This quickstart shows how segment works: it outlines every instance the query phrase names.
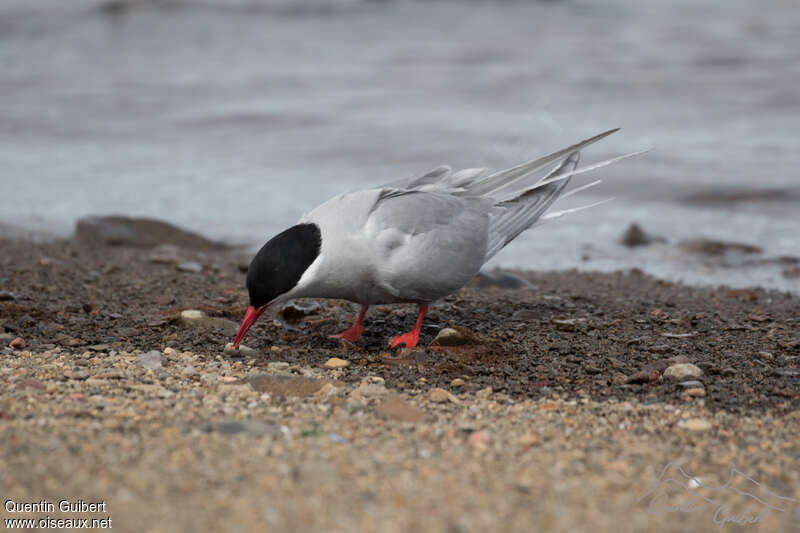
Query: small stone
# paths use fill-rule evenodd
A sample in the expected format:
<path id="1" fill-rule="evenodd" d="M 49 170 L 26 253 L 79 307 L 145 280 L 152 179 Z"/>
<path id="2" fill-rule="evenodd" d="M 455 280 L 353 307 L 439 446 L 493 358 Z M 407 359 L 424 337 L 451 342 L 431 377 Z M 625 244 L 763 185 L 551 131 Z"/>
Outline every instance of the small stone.
<path id="1" fill-rule="evenodd" d="M 184 326 L 195 327 L 221 328 L 228 333 L 232 334 L 238 331 L 238 324 L 228 319 L 217 317 L 210 317 L 202 311 L 198 310 L 185 310 L 181 312 L 179 320 Z"/>
<path id="2" fill-rule="evenodd" d="M 405 422 L 417 423 L 424 421 L 424 413 L 412 405 L 403 400 L 398 397 L 391 397 L 380 404 L 376 410 L 379 415 L 385 418 Z"/>
<path id="3" fill-rule="evenodd" d="M 17 382 L 16 389 L 21 390 L 28 388 L 39 390 L 45 390 L 45 385 L 38 380 L 30 378 L 25 378 Z"/>
<path id="4" fill-rule="evenodd" d="M 16 296 L 12 293 L 8 291 L 0 291 L 0 301 L 16 301 Z"/>
<path id="5" fill-rule="evenodd" d="M 728 296 L 744 301 L 758 301 L 758 294 L 751 289 L 741 288 L 739 289 L 732 289 L 728 291 Z"/>
<path id="6" fill-rule="evenodd" d="M 349 361 L 334 357 L 327 360 L 324 364 L 324 367 L 330 369 L 339 369 L 344 368 L 350 365 Z"/>
<path id="7" fill-rule="evenodd" d="M 357 396 L 369 397 L 374 396 L 382 396 L 390 393 L 383 383 L 378 383 L 370 382 L 366 379 L 350 394 L 354 394 Z"/>
<path id="8" fill-rule="evenodd" d="M 154 370 L 162 367 L 164 357 L 160 351 L 153 350 L 148 352 L 141 354 L 137 356 L 137 363 L 144 368 Z"/>
<path id="9" fill-rule="evenodd" d="M 203 425 L 203 430 L 207 432 L 217 432 L 226 435 L 233 435 L 241 433 L 247 433 L 260 436 L 282 437 L 283 433 L 281 425 L 254 420 L 248 420 L 244 421 L 227 421 Z"/>
<path id="10" fill-rule="evenodd" d="M 685 394 L 692 397 L 705 397 L 706 393 L 705 388 L 701 388 L 697 387 L 699 388 L 690 388 L 686 390 L 685 389 Z"/>
<path id="11" fill-rule="evenodd" d="M 108 344 L 98 344 L 89 346 L 88 347 L 89 350 L 99 352 L 106 351 L 110 349 L 110 345 Z"/>
<path id="12" fill-rule="evenodd" d="M 470 444 L 479 449 L 486 449 L 491 442 L 491 437 L 487 432 L 483 431 L 476 431 L 469 436 L 469 440 Z"/>
<path id="13" fill-rule="evenodd" d="M 232 343 L 228 342 L 223 351 L 224 354 L 234 357 L 251 357 L 257 355 L 258 351 L 243 344 L 240 344 L 238 348 L 234 348 Z"/>
<path id="14" fill-rule="evenodd" d="M 664 238 L 651 236 L 641 229 L 641 228 L 638 224 L 632 223 L 627 229 L 622 236 L 620 242 L 624 245 L 628 247 L 644 246 L 652 244 L 654 242 L 665 242 Z"/>
<path id="15" fill-rule="evenodd" d="M 320 390 L 315 393 L 316 396 L 326 397 L 337 394 L 340 389 L 331 383 L 326 383 Z"/>
<path id="16" fill-rule="evenodd" d="M 196 262 L 188 261 L 190 262 L 182 262 L 176 265 L 176 269 L 179 271 L 189 273 L 197 273 L 202 272 L 203 266 Z"/>
<path id="17" fill-rule="evenodd" d="M 316 393 L 326 385 L 329 381 L 325 380 L 299 376 L 278 375 L 268 374 L 259 374 L 249 378 L 247 380 L 256 391 L 272 395 L 279 396 L 299 397 L 310 396 Z"/>
<path id="18" fill-rule="evenodd" d="M 679 385 L 685 389 L 696 388 L 701 388 L 704 386 L 702 382 L 695 380 L 688 380 L 690 381 L 685 381 L 680 383 Z"/>
<path id="19" fill-rule="evenodd" d="M 317 313 L 321 307 L 318 302 L 311 300 L 307 300 L 303 301 L 292 301 L 287 303 L 278 311 L 277 316 L 281 318 L 287 323 L 292 325 L 296 325 L 305 317 Z"/>
<path id="20" fill-rule="evenodd" d="M 678 380 L 693 377 L 699 377 L 703 375 L 703 370 L 691 363 L 681 363 L 679 364 L 675 364 L 670 366 L 665 369 L 663 374 L 665 378 L 669 378 Z"/>
<path id="21" fill-rule="evenodd" d="M 641 384 L 653 382 L 658 379 L 659 373 L 657 370 L 645 369 L 628 376 L 625 380 L 625 384 Z"/>
<path id="22" fill-rule="evenodd" d="M 180 372 L 182 376 L 191 377 L 197 375 L 198 373 L 196 369 L 193 365 L 189 365 L 189 366 L 184 367 Z"/>
<path id="23" fill-rule="evenodd" d="M 477 343 L 477 339 L 473 333 L 466 328 L 462 327 L 452 326 L 441 329 L 432 343 L 435 345 L 440 346 L 459 346 Z"/>
<path id="24" fill-rule="evenodd" d="M 541 445 L 542 441 L 541 437 L 537 434 L 533 433 L 529 433 L 523 436 L 516 442 L 521 448 L 526 449 L 531 447 Z"/>
<path id="25" fill-rule="evenodd" d="M 475 394 L 476 398 L 484 400 L 490 398 L 493 393 L 493 391 L 492 387 L 487 387 L 485 388 L 480 390 Z"/>
<path id="26" fill-rule="evenodd" d="M 737 373 L 735 369 L 731 367 L 725 367 L 718 372 L 724 377 L 732 377 L 736 375 Z"/>
<path id="27" fill-rule="evenodd" d="M 800 278 L 800 266 L 788 266 L 782 270 L 783 276 L 787 278 L 794 279 Z"/>
<path id="28" fill-rule="evenodd" d="M 429 397 L 430 401 L 437 403 L 445 403 L 447 402 L 460 403 L 458 399 L 449 392 L 441 388 L 434 388 L 429 391 Z"/>
<path id="29" fill-rule="evenodd" d="M 460 378 L 456 378 L 451 381 L 450 386 L 454 388 L 461 387 L 465 385 L 465 381 Z"/>
<path id="30" fill-rule="evenodd" d="M 168 347 L 163 350 L 163 354 L 166 356 L 173 356 L 177 355 L 177 351 L 174 348 Z"/>
<path id="31" fill-rule="evenodd" d="M 552 322 L 556 325 L 556 329 L 561 331 L 572 332 L 577 330 L 579 326 L 586 323 L 588 321 L 584 318 L 573 318 L 569 319 L 553 319 Z"/>
<path id="32" fill-rule="evenodd" d="M 13 339 L 9 344 L 10 347 L 17 350 L 20 350 L 26 347 L 26 343 L 24 339 L 20 337 L 16 337 L 18 338 Z"/>
<path id="33" fill-rule="evenodd" d="M 119 372 L 115 371 L 109 371 L 107 372 L 102 372 L 94 375 L 93 378 L 100 379 L 122 379 L 123 375 Z"/>
<path id="34" fill-rule="evenodd" d="M 198 310 L 185 310 L 180 313 L 180 318 L 182 322 L 188 325 L 192 325 L 200 323 L 205 319 L 209 317 L 203 312 Z"/>
<path id="35" fill-rule="evenodd" d="M 685 420 L 678 423 L 679 427 L 686 429 L 690 431 L 698 431 L 696 432 L 705 431 L 711 429 L 712 425 L 708 420 L 697 418 L 692 418 Z"/>
<path id="36" fill-rule="evenodd" d="M 276 373 L 285 371 L 289 368 L 290 364 L 287 362 L 271 362 L 267 364 L 267 371 Z"/>
<path id="37" fill-rule="evenodd" d="M 148 260 L 153 263 L 171 265 L 177 265 L 181 263 L 180 250 L 177 246 L 170 244 L 162 244 L 153 248 L 148 255 Z"/>

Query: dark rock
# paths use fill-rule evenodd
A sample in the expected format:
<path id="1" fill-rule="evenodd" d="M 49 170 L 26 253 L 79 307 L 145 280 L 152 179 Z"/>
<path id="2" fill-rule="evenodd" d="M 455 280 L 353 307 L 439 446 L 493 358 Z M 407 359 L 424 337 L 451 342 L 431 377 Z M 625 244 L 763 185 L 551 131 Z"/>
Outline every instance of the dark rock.
<path id="1" fill-rule="evenodd" d="M 247 420 L 245 421 L 226 421 L 215 423 L 210 423 L 203 426 L 203 430 L 207 432 L 217 432 L 226 435 L 233 435 L 243 433 L 253 434 L 254 435 L 279 437 L 283 435 L 280 425 L 254 420 Z"/>
<path id="2" fill-rule="evenodd" d="M 9 345 L 10 347 L 15 349 L 20 350 L 26 347 L 26 343 L 24 339 L 20 337 L 17 337 L 11 341 Z"/>
<path id="3" fill-rule="evenodd" d="M 139 247 L 152 247 L 161 244 L 172 244 L 186 249 L 205 250 L 219 250 L 228 248 L 227 245 L 207 239 L 198 234 L 182 229 L 168 223 L 153 219 L 118 216 L 92 216 L 81 218 L 76 225 L 74 239 L 87 245 L 119 245 Z"/>
<path id="4" fill-rule="evenodd" d="M 625 380 L 625 384 L 640 384 L 653 382 L 657 380 L 659 376 L 659 371 L 650 369 L 644 369 L 632 375 L 628 376 Z"/>
<path id="5" fill-rule="evenodd" d="M 790 266 L 783 269 L 782 273 L 784 277 L 792 279 L 800 278 L 800 266 Z"/>
<path id="6" fill-rule="evenodd" d="M 632 223 L 626 230 L 619 241 L 624 245 L 628 247 L 646 246 L 658 242 L 667 242 L 664 238 L 647 234 L 638 224 Z"/>
<path id="7" fill-rule="evenodd" d="M 289 324 L 294 325 L 298 323 L 306 316 L 317 313 L 321 307 L 319 303 L 313 300 L 305 300 L 303 301 L 291 301 L 284 305 L 277 314 L 282 320 Z"/>
<path id="8" fill-rule="evenodd" d="M 729 253 L 752 254 L 759 254 L 764 251 L 760 248 L 755 246 L 739 243 L 718 241 L 707 239 L 693 239 L 680 242 L 678 246 L 684 251 L 688 253 L 716 256 L 720 256 Z"/>
<path id="9" fill-rule="evenodd" d="M 12 293 L 8 291 L 0 291 L 0 301 L 16 301 L 16 296 Z"/>

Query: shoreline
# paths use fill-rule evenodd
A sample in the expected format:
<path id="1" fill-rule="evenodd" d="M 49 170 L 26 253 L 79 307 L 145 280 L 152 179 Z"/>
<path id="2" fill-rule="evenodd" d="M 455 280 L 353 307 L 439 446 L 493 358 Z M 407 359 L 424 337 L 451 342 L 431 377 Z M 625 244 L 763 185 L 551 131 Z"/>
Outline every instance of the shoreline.
<path id="1" fill-rule="evenodd" d="M 796 296 L 759 289 L 697 288 L 658 280 L 641 273 L 520 272 L 480 279 L 431 307 L 418 350 L 389 352 L 388 340 L 413 322 L 414 306 L 380 306 L 367 316 L 365 336 L 352 346 L 326 337 L 349 326 L 357 306 L 328 300 L 289 328 L 264 318 L 254 325 L 245 343 L 257 352 L 237 358 L 224 354 L 248 303 L 239 255 L 217 250 L 92 246 L 71 241 L 39 244 L 1 240 L 0 290 L 14 293 L 0 301 L 0 373 L 7 384 L 0 393 L 0 454 L 7 497 L 18 502 L 77 500 L 106 503 L 108 512 L 53 514 L 52 519 L 108 519 L 121 531 L 266 530 L 530 530 L 532 523 L 552 531 L 619 531 L 618 515 L 625 514 L 628 529 L 662 532 L 711 529 L 721 505 L 733 522 L 744 504 L 733 492 L 715 497 L 719 504 L 683 513 L 687 492 L 665 492 L 664 500 L 646 496 L 670 462 L 711 485 L 724 485 L 734 468 L 758 483 L 749 488 L 770 504 L 784 502 L 783 510 L 761 508 L 763 528 L 786 531 L 800 516 L 800 473 L 795 467 L 800 448 L 800 348 Z M 447 325 L 465 328 L 477 339 L 472 345 L 433 346 L 434 337 Z M 187 325 L 180 312 L 201 310 L 208 319 Z M 7 346 L 18 336 L 27 344 L 17 349 Z M 43 517 L 4 513 L 3 518 Z"/>

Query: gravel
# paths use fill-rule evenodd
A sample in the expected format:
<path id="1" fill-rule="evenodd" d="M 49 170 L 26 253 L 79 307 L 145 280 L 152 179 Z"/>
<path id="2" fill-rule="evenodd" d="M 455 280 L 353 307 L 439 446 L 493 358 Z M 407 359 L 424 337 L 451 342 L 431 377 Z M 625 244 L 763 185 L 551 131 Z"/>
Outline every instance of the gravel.
<path id="1" fill-rule="evenodd" d="M 7 241 L 0 277 L 18 299 L 0 302 L 0 378 L 0 469 L 5 498 L 23 501 L 71 499 L 106 500 L 114 529 L 125 531 L 265 530 L 386 531 L 718 531 L 713 508 L 686 514 L 649 508 L 647 493 L 670 462 L 706 483 L 724 485 L 734 467 L 773 493 L 800 501 L 800 360 L 796 297 L 754 289 L 743 299 L 727 288 L 687 288 L 637 274 L 516 273 L 527 282 L 514 288 L 470 287 L 432 306 L 419 349 L 390 353 L 387 340 L 413 323 L 413 306 L 378 308 L 367 317 L 365 337 L 349 347 L 325 337 L 348 326 L 358 308 L 344 302 L 322 302 L 291 331 L 262 318 L 247 336 L 254 353 L 227 355 L 222 350 L 247 306 L 238 256 L 209 251 L 203 263 L 221 265 L 190 276 L 124 247 L 84 249 L 72 243 L 31 244 Z M 768 513 L 759 531 L 791 531 L 800 519 L 797 504 Z M 434 337 L 449 324 L 469 329 L 479 342 L 460 346 L 431 346 Z M 702 371 L 702 379 L 665 379 L 669 367 L 691 365 Z M 195 310 L 212 320 L 188 327 L 180 319 L 184 310 Z M 334 370 L 324 366 L 335 357 L 351 364 Z M 17 336 L 27 343 L 18 350 L 6 346 Z M 648 380 L 627 382 L 638 372 Z M 84 279 L 89 271 L 109 273 Z"/>

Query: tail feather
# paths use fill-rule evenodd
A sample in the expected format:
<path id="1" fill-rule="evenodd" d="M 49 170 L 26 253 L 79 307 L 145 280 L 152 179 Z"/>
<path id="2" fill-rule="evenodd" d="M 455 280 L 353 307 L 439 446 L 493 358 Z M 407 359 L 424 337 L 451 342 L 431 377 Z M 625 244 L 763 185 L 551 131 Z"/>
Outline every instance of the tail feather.
<path id="1" fill-rule="evenodd" d="M 468 187 L 465 194 L 479 196 L 487 195 L 506 187 L 549 165 L 570 154 L 578 151 L 606 137 L 619 130 L 619 128 L 615 128 L 538 159 L 492 174 L 476 181 Z"/>
<path id="2" fill-rule="evenodd" d="M 580 152 L 573 152 L 552 172 L 547 177 L 551 180 L 547 183 L 540 183 L 510 199 L 497 203 L 490 217 L 489 240 L 485 261 L 487 261 L 521 233 L 533 225 L 560 195 L 569 181 L 569 176 L 562 180 L 556 178 L 574 171 L 580 159 Z"/>

